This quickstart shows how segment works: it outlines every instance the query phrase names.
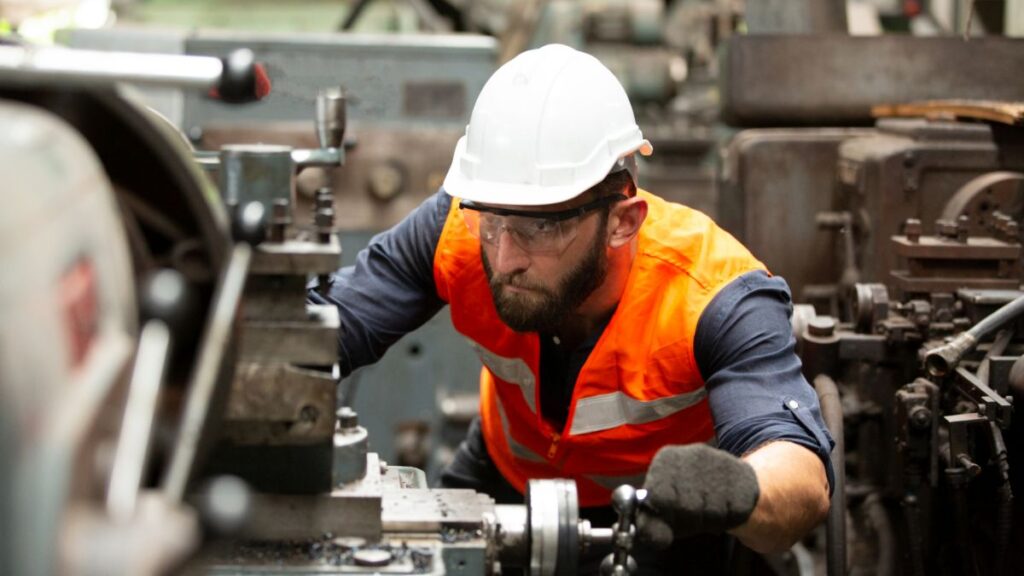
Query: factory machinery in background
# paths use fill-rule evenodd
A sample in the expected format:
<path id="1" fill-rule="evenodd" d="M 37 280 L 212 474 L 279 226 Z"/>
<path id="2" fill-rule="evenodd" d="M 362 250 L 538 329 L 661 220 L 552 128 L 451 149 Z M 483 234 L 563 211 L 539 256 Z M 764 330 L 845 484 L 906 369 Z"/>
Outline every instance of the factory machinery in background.
<path id="1" fill-rule="evenodd" d="M 845 564 L 838 549 L 830 551 L 829 574 L 889 574 L 1010 575 L 1024 572 L 1024 428 L 1015 409 L 1024 401 L 1024 305 L 1020 220 L 1024 215 L 1024 123 L 1019 102 L 1024 101 L 1024 83 L 1005 74 L 1024 64 L 1021 40 L 1002 38 L 959 38 L 752 36 L 733 39 L 723 59 L 723 116 L 740 130 L 723 151 L 720 219 L 794 289 L 794 330 L 807 378 L 818 390 L 830 429 L 843 428 L 832 456 L 838 472 L 833 505 L 847 509 L 847 520 L 831 517 L 828 524 L 848 543 Z"/>
<path id="2" fill-rule="evenodd" d="M 336 89 L 317 94 L 314 118 L 319 147 L 307 149 L 265 145 L 225 145 L 215 153 L 195 151 L 168 122 L 114 87 L 119 80 L 217 91 L 221 101 L 247 101 L 258 95 L 259 72 L 249 51 L 237 51 L 224 58 L 127 54 L 0 46 L 0 160 L 8 177 L 8 209 L 1 229 L 3 338 L 0 455 L 9 467 L 0 484 L 0 574 L 202 574 L 291 573 L 497 574 L 512 566 L 540 575 L 575 574 L 582 555 L 592 546 L 611 548 L 601 569 L 608 574 L 630 573 L 634 515 L 643 493 L 624 485 L 612 497 L 620 519 L 613 527 L 593 527 L 579 515 L 575 484 L 565 480 L 530 481 L 525 505 L 500 505 L 473 490 L 429 489 L 421 469 L 388 465 L 368 449 L 368 433 L 349 406 L 336 411 L 336 309 L 305 305 L 306 277 L 333 272 L 341 253 L 333 225 L 334 200 L 329 188 L 318 191 L 313 217 L 304 223 L 295 217 L 295 175 L 304 168 L 344 164 L 345 100 Z M 217 175 L 219 193 L 200 166 Z"/>
<path id="3" fill-rule="evenodd" d="M 1024 430 L 1014 409 L 1024 398 L 1024 341 L 1020 336 L 1024 321 L 1024 294 L 1021 290 L 1021 244 L 1017 221 L 996 210 L 989 233 L 969 233 L 969 215 L 935 223 L 936 234 L 923 234 L 920 220 L 907 220 L 904 234 L 890 238 L 892 252 L 905 260 L 905 269 L 891 271 L 887 283 L 855 283 L 843 297 L 844 311 L 840 318 L 817 314 L 812 305 L 797 305 L 794 319 L 805 374 L 821 392 L 841 396 L 842 411 L 826 415 L 833 422 L 843 422 L 846 431 L 836 455 L 846 452 L 836 489 L 844 492 L 850 516 L 848 539 L 854 574 L 1018 574 L 1022 569 L 1019 551 L 1024 541 L 1024 510 L 1018 498 L 1024 488 Z"/>

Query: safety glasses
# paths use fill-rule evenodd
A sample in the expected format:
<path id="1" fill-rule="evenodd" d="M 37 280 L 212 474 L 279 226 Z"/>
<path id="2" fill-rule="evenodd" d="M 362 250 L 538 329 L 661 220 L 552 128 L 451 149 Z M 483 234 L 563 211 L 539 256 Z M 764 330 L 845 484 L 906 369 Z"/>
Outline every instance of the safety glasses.
<path id="1" fill-rule="evenodd" d="M 578 232 L 578 226 L 583 217 L 589 213 L 627 199 L 623 194 L 615 194 L 599 198 L 575 208 L 550 212 L 541 212 L 491 207 L 464 200 L 459 203 L 465 221 L 471 233 L 485 243 L 497 246 L 503 232 L 507 232 L 512 241 L 523 250 L 532 254 L 561 254 L 575 238 Z"/>

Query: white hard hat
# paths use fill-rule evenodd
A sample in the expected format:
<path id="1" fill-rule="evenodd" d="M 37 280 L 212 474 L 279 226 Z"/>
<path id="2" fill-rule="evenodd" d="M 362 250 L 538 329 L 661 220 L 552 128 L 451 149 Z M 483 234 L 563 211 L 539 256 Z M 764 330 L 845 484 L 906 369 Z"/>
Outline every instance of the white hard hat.
<path id="1" fill-rule="evenodd" d="M 645 156 L 652 152 L 652 146 L 641 134 L 625 91 L 614 75 L 594 57 L 563 45 L 552 44 L 522 53 L 499 68 L 485 84 L 476 102 L 466 133 L 458 142 L 443 187 L 451 196 L 483 203 L 527 206 L 559 203 L 575 197 L 601 181 L 628 156 L 638 151 Z"/>

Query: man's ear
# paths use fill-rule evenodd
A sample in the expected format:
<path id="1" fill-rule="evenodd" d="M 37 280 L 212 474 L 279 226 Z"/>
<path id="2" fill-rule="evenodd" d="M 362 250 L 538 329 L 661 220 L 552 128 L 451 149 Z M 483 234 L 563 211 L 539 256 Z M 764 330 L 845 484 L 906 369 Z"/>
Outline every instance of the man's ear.
<path id="1" fill-rule="evenodd" d="M 638 233 L 641 226 L 645 220 L 648 212 L 648 206 L 645 199 L 635 196 L 615 205 L 609 217 L 609 233 L 608 246 L 614 249 L 627 245 Z"/>

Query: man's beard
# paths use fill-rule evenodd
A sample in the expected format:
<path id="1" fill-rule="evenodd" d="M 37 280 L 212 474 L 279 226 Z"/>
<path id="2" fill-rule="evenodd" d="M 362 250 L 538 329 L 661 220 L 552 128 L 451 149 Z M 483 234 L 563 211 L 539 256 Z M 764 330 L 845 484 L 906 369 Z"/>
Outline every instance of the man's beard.
<path id="1" fill-rule="evenodd" d="M 604 237 L 598 234 L 583 259 L 571 270 L 554 290 L 531 282 L 524 277 L 524 271 L 506 275 L 495 275 L 485 252 L 481 252 L 483 265 L 487 275 L 494 302 L 499 316 L 504 323 L 517 332 L 553 332 L 564 324 L 565 320 L 603 283 L 607 275 L 608 261 L 604 248 Z M 506 285 L 527 289 L 531 291 L 510 294 L 502 290 Z"/>

